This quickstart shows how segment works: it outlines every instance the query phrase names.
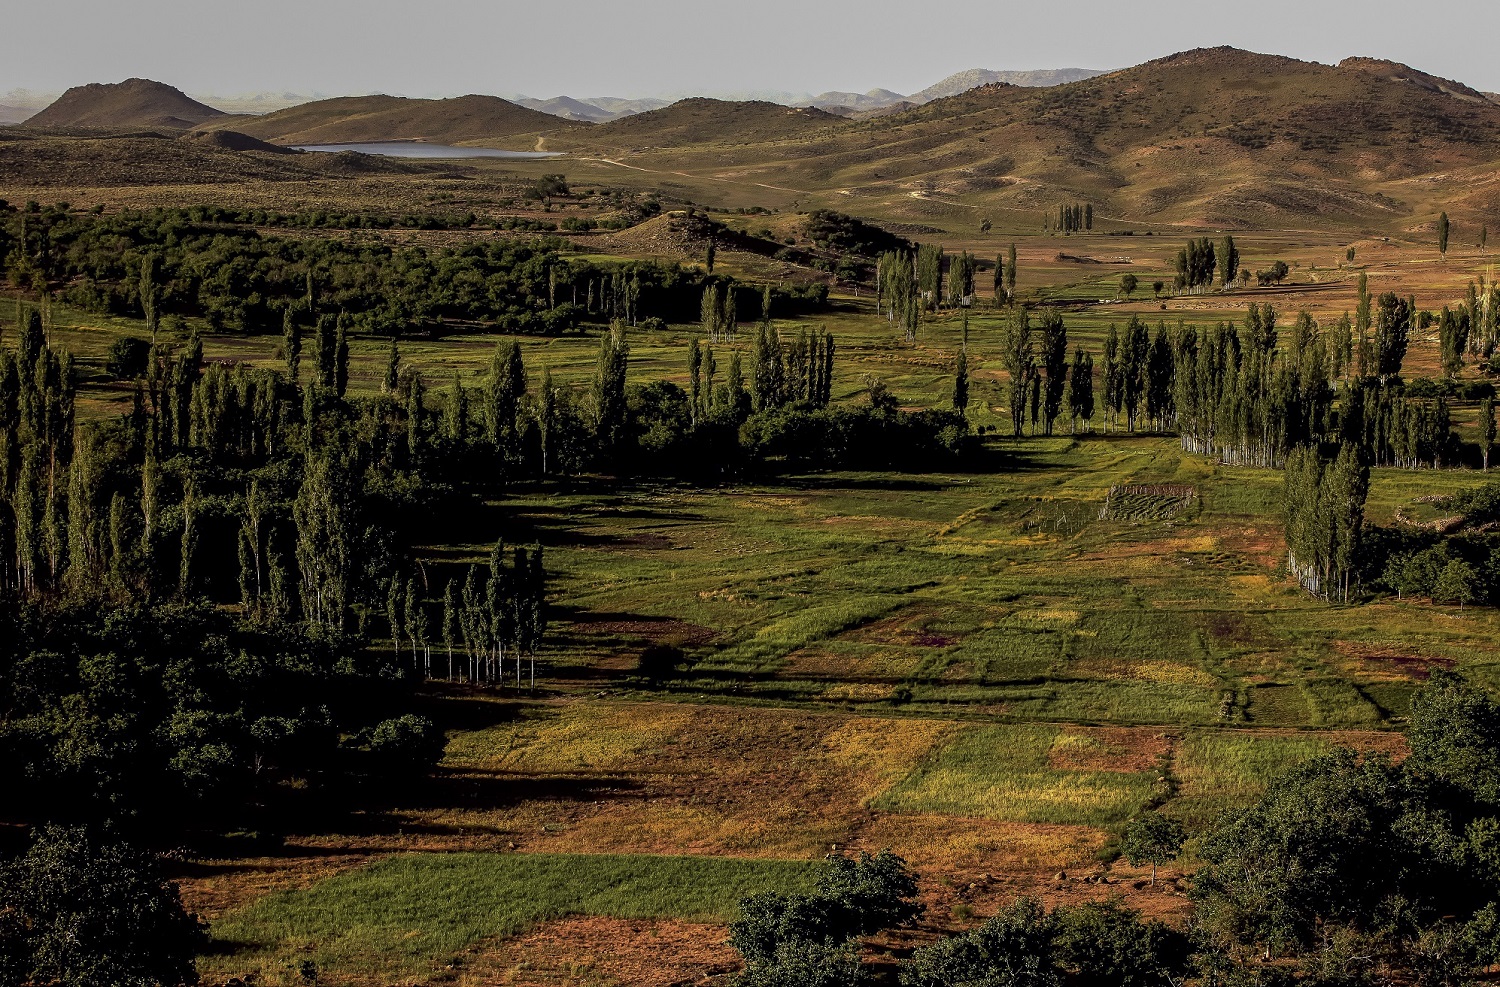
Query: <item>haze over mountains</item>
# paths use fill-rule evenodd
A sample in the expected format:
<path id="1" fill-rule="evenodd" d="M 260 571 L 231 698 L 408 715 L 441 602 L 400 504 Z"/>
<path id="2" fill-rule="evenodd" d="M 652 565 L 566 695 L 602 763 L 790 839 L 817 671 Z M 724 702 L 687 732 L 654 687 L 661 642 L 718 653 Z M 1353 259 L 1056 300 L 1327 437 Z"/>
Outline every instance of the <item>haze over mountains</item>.
<path id="1" fill-rule="evenodd" d="M 905 109 L 983 85 L 1001 83 L 1027 87 L 1047 87 L 1078 81 L 1102 74 L 1102 70 L 1065 68 L 1027 71 L 1000 71 L 973 69 L 958 72 L 915 94 L 905 95 L 886 89 L 874 89 L 864 93 L 830 91 L 817 95 L 758 91 L 715 95 L 693 94 L 682 98 L 714 98 L 727 101 L 775 102 L 790 106 L 814 107 L 845 116 L 877 113 L 882 110 Z M 654 98 L 629 100 L 605 97 L 575 98 L 564 96 L 543 100 L 521 96 L 513 100 L 521 105 L 574 120 L 601 122 L 670 105 L 674 100 Z"/>
<path id="2" fill-rule="evenodd" d="M 576 98 L 567 95 L 544 99 L 518 95 L 507 98 L 512 103 L 566 119 L 597 123 L 664 107 L 683 98 L 716 98 L 729 101 L 767 101 L 793 106 L 813 106 L 846 116 L 907 108 L 981 85 L 1000 82 L 1024 86 L 1052 86 L 1101 74 L 1098 70 L 1072 68 L 1023 71 L 966 70 L 954 74 L 910 97 L 882 88 L 863 93 L 832 91 L 818 95 L 763 91 L 736 93 L 684 93 L 673 99 L 655 97 L 631 98 L 603 96 Z M 227 96 L 203 95 L 182 97 L 228 114 L 264 115 L 304 104 L 337 98 L 318 93 L 264 92 Z M 22 123 L 61 98 L 57 95 L 15 89 L 0 98 L 0 125 Z M 68 114 L 64 110 L 33 125 L 55 127 Z M 146 80 L 128 80 L 123 85 Z"/>
<path id="3" fill-rule="evenodd" d="M 552 99 L 549 111 L 491 96 L 419 99 L 375 95 L 320 100 L 257 116 L 224 114 L 164 85 L 141 80 L 72 90 L 14 134 L 109 129 L 233 134 L 193 144 L 197 151 L 260 159 L 274 153 L 267 145 L 403 140 L 557 151 L 664 175 L 681 174 L 837 197 L 841 207 L 857 213 L 861 198 L 873 196 L 919 223 L 937 203 L 1039 216 L 1061 202 L 1092 201 L 1096 215 L 1222 226 L 1338 223 L 1393 228 L 1415 220 L 1440 196 L 1452 215 L 1500 222 L 1500 103 L 1462 83 L 1387 60 L 1354 57 L 1334 66 L 1226 48 L 1189 51 L 1104 75 L 1076 69 L 1088 77 L 1037 88 L 964 72 L 909 98 L 893 93 L 829 93 L 830 106 L 690 98 L 601 121 L 583 100 Z M 164 149 L 159 174 L 190 182 L 194 174 Z M 894 99 L 886 108 L 859 109 Z"/>

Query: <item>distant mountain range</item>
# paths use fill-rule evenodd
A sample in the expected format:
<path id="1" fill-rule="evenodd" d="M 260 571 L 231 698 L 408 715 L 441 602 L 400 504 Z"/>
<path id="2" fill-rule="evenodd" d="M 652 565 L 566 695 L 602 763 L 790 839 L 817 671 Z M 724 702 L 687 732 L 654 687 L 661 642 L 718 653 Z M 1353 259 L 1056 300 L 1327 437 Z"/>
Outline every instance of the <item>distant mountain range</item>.
<path id="1" fill-rule="evenodd" d="M 1022 71 L 1002 71 L 971 69 L 956 73 L 915 94 L 905 95 L 886 89 L 874 89 L 864 93 L 830 91 L 817 95 L 758 91 L 709 94 L 684 94 L 678 99 L 705 96 L 723 101 L 770 102 L 796 107 L 814 107 L 840 116 L 853 117 L 900 111 L 985 85 L 1004 84 L 1027 87 L 1049 87 L 1083 80 L 1104 74 L 1102 70 L 1074 68 Z M 510 99 L 517 104 L 567 119 L 599 123 L 664 107 L 678 100 L 658 99 L 625 99 L 606 97 L 577 98 L 560 96 L 545 100 L 516 95 Z"/>
<path id="2" fill-rule="evenodd" d="M 984 85 L 999 83 L 1030 87 L 1052 86 L 1078 81 L 1102 74 L 1099 70 L 1068 68 L 1025 71 L 1000 71 L 973 69 L 958 72 L 915 94 L 905 95 L 883 88 L 863 93 L 831 91 L 816 95 L 777 91 L 753 91 L 714 93 L 684 92 L 669 98 L 574 97 L 563 95 L 544 100 L 515 94 L 504 98 L 518 105 L 567 120 L 601 123 L 661 108 L 685 98 L 704 97 L 725 101 L 770 102 L 796 107 L 815 107 L 843 117 L 864 117 L 900 111 Z M 301 105 L 328 101 L 328 94 L 283 91 L 224 95 L 180 95 L 184 99 L 231 115 L 265 115 Z M 58 127 L 66 111 L 38 120 L 35 115 L 60 99 L 58 94 L 18 89 L 0 95 L 0 126 L 29 121 L 38 126 Z M 130 125 L 147 126 L 154 125 L 137 113 Z M 153 124 L 175 126 L 164 118 Z"/>

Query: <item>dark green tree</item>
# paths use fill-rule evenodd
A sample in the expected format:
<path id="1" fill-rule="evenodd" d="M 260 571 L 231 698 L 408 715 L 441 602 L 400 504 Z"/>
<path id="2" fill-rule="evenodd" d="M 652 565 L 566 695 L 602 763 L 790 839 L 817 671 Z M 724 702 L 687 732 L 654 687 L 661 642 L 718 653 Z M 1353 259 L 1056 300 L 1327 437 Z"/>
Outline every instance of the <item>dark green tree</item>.
<path id="1" fill-rule="evenodd" d="M 1127 825 L 1121 844 L 1124 855 L 1134 865 L 1149 863 L 1151 867 L 1151 885 L 1155 884 L 1157 869 L 1159 865 L 1176 859 L 1185 841 L 1185 833 L 1180 823 L 1158 812 L 1146 812 L 1132 819 Z"/>
<path id="2" fill-rule="evenodd" d="M 49 826 L 42 828 L 25 854 L 0 867 L 0 978 L 6 984 L 66 983 L 70 987 L 172 987 L 198 982 L 194 959 L 208 944 L 207 927 L 185 911 L 176 886 L 163 880 L 154 857 L 126 844 L 95 839 L 82 829 Z"/>
<path id="3" fill-rule="evenodd" d="M 1067 366 L 1067 333 L 1061 313 L 1050 309 L 1043 316 L 1041 326 L 1040 360 L 1046 376 L 1041 410 L 1044 433 L 1052 436 L 1055 421 L 1060 414 L 1066 388 Z"/>

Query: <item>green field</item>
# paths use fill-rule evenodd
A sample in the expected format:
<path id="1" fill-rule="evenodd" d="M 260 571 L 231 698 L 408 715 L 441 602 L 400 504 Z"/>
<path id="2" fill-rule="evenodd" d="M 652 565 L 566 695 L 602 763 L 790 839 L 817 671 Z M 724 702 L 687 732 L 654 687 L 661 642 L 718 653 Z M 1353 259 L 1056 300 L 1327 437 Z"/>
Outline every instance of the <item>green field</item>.
<path id="1" fill-rule="evenodd" d="M 629 918 L 676 918 L 722 923 L 734 917 L 740 897 L 757 892 L 810 890 L 816 880 L 817 866 L 798 862 L 669 857 L 467 854 L 405 854 L 322 881 L 309 890 L 275 893 L 213 925 L 226 973 L 258 973 L 266 983 L 297 982 L 305 961 L 336 982 L 422 983 L 457 961 L 469 946 L 516 934 L 535 922 L 571 915 Z"/>

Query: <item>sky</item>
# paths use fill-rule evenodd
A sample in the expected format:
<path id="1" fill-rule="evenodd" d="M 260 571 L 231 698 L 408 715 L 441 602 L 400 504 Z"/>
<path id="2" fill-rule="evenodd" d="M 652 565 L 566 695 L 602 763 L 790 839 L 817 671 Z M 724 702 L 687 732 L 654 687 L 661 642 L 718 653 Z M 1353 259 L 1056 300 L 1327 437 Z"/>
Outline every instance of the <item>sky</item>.
<path id="1" fill-rule="evenodd" d="M 695 0 L 489 0 L 19 0 L 0 19 L 10 40 L 0 65 L 0 90 L 60 91 L 73 85 L 145 76 L 197 94 L 235 95 L 259 92 L 432 96 L 470 93 L 631 97 L 776 91 L 809 93 L 887 88 L 906 95 L 962 69 L 1119 68 L 1189 48 L 1227 45 L 1328 63 L 1355 54 L 1393 59 L 1489 91 L 1500 91 L 1500 5 L 1490 0 L 1298 0 L 1255 0 L 1249 3 L 1056 0 L 919 3 L 908 0 Z"/>

